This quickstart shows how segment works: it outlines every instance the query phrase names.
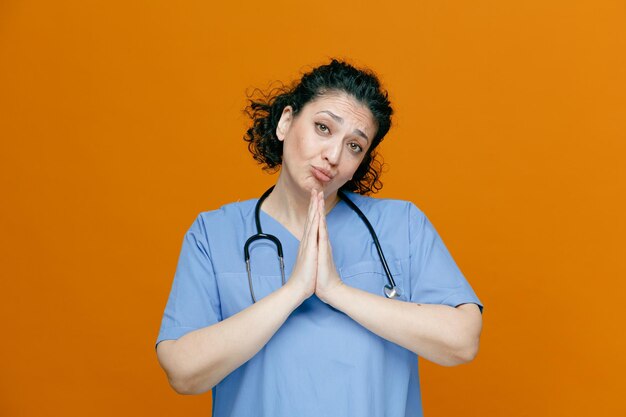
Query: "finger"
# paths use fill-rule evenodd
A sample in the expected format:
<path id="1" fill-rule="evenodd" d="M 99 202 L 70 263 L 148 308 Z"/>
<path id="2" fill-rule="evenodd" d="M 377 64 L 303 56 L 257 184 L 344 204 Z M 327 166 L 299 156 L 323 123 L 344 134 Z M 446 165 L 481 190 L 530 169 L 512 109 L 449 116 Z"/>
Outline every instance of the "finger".
<path id="1" fill-rule="evenodd" d="M 321 222 L 325 221 L 325 202 L 324 197 L 322 192 L 320 192 L 317 196 L 317 200 L 318 212 L 320 215 L 320 224 L 321 226 Z"/>
<path id="2" fill-rule="evenodd" d="M 320 250 L 323 250 L 327 248 L 328 240 L 328 233 L 326 220 L 325 209 L 325 201 L 322 194 L 320 198 L 319 205 L 320 220 L 319 223 L 319 240 Z"/>
<path id="3" fill-rule="evenodd" d="M 305 230 L 302 238 L 305 245 L 309 245 L 316 242 L 319 224 L 319 220 L 317 195 L 317 191 L 315 189 L 312 194 L 309 208 L 310 212 L 308 224 L 305 226 Z"/>
<path id="4" fill-rule="evenodd" d="M 305 221 L 309 222 L 311 221 L 314 214 L 314 212 L 316 197 L 317 193 L 315 189 L 312 189 L 311 192 L 309 206 L 307 216 L 307 220 Z"/>
<path id="5" fill-rule="evenodd" d="M 310 200 L 309 205 L 310 218 L 313 219 L 314 215 L 317 210 L 317 190 L 313 189 L 312 191 Z"/>
<path id="6" fill-rule="evenodd" d="M 313 216 L 311 224 L 309 230 L 309 241 L 315 244 L 317 243 L 318 233 L 320 218 L 319 208 L 318 207 L 319 204 L 316 198 L 313 205 Z"/>
<path id="7" fill-rule="evenodd" d="M 311 195 L 310 199 L 309 208 L 305 222 L 301 241 L 305 242 L 314 216 L 315 215 L 317 190 L 313 189 L 311 191 Z"/>
<path id="8" fill-rule="evenodd" d="M 324 194 L 322 190 L 321 192 L 319 192 L 317 196 L 319 208 L 320 208 L 320 212 L 323 216 L 325 213 L 325 209 L 324 211 L 325 203 Z"/>

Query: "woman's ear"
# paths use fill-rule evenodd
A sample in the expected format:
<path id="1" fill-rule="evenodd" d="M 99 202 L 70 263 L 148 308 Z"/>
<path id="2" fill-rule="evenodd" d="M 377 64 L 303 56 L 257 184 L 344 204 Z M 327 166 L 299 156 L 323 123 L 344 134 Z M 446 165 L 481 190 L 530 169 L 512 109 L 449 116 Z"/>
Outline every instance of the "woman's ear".
<path id="1" fill-rule="evenodd" d="M 279 140 L 283 141 L 293 119 L 293 108 L 290 106 L 286 106 L 283 110 L 276 129 L 276 135 Z"/>

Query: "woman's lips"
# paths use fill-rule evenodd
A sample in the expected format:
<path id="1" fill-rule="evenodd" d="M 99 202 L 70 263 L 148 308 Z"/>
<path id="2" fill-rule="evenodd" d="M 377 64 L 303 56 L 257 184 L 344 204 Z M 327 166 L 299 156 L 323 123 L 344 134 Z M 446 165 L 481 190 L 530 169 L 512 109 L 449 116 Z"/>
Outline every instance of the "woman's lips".
<path id="1" fill-rule="evenodd" d="M 332 177 L 328 171 L 316 167 L 312 167 L 312 172 L 314 177 L 321 182 L 326 183 L 333 179 L 332 178 Z"/>

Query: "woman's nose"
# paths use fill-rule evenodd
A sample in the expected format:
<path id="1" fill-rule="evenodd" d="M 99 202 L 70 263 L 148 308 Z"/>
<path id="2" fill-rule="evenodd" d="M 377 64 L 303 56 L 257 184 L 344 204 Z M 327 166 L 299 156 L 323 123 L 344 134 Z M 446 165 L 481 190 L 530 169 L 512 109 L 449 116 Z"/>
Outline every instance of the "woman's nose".
<path id="1" fill-rule="evenodd" d="M 338 164 L 341 155 L 342 147 L 342 140 L 331 140 L 333 141 L 328 141 L 325 145 L 323 152 L 323 159 L 325 159 L 330 163 L 328 164 L 334 165 Z"/>

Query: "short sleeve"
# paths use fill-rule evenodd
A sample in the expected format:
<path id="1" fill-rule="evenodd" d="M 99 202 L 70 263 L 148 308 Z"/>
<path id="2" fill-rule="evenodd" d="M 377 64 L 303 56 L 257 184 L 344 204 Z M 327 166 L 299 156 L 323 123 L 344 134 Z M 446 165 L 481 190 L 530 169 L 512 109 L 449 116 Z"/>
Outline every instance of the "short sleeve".
<path id="1" fill-rule="evenodd" d="M 454 307 L 462 304 L 473 303 L 478 305 L 482 314 L 483 306 L 471 287 L 458 267 L 434 227 L 424 213 L 411 203 L 409 211 L 410 266 L 411 282 L 411 301 L 429 304 L 442 304 Z"/>
<path id="2" fill-rule="evenodd" d="M 216 323 L 221 320 L 221 310 L 217 286 L 213 269 L 205 226 L 202 215 L 198 216 L 184 237 L 172 286 L 162 319 L 161 325 L 156 344 L 163 340 L 172 339 L 177 339 L 190 332 Z"/>

